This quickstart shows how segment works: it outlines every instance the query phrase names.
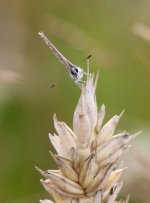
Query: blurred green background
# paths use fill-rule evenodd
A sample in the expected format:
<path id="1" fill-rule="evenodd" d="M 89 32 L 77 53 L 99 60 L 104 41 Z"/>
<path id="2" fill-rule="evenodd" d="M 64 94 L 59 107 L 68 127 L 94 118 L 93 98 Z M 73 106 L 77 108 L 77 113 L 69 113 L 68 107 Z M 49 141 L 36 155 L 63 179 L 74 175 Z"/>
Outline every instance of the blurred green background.
<path id="1" fill-rule="evenodd" d="M 65 121 L 68 125 L 72 127 L 72 119 L 74 110 L 80 94 L 80 90 L 70 79 L 68 75 L 64 75 L 65 71 L 63 66 L 48 49 L 36 32 L 43 30 L 47 36 L 66 57 L 74 63 L 79 65 L 86 69 L 86 61 L 80 62 L 91 53 L 90 67 L 91 71 L 100 73 L 97 94 L 98 105 L 105 103 L 107 112 L 106 121 L 115 114 L 119 114 L 125 108 L 124 115 L 118 127 L 118 131 L 124 130 L 133 133 L 139 130 L 143 129 L 143 133 L 132 142 L 133 146 L 131 150 L 124 155 L 128 169 L 123 177 L 125 182 L 120 197 L 125 198 L 129 192 L 131 195 L 131 203 L 149 203 L 150 181 L 150 162 L 149 158 L 150 152 L 150 140 L 149 136 L 150 128 L 150 30 L 150 0 L 132 0 L 107 0 L 103 1 L 93 0 L 72 1 L 68 0 L 64 1 L 60 0 L 31 1 L 15 0 L 1 0 L 0 3 L 0 181 L 0 203 L 32 203 L 49 197 L 42 187 L 39 181 L 40 175 L 34 170 L 35 164 L 43 169 L 57 168 L 49 154 L 49 149 L 53 150 L 48 138 L 48 132 L 54 133 L 52 114 L 57 113 L 58 119 Z M 51 84 L 56 80 L 60 79 L 63 75 L 64 79 L 53 89 L 50 88 Z"/>

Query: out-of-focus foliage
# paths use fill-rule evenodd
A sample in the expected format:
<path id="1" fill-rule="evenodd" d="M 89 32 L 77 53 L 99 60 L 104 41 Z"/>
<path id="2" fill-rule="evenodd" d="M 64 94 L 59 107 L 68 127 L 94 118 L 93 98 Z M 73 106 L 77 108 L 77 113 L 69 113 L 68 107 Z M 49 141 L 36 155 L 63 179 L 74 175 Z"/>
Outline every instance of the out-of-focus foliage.
<path id="1" fill-rule="evenodd" d="M 150 25 L 150 1 L 146 0 L 138 1 L 130 1 L 110 0 L 100 1 L 96 0 L 92 1 L 86 0 L 80 1 L 44 0 L 46 1 L 1 0 L 0 3 L 0 164 L 0 202 L 5 203 L 22 203 L 26 202 L 30 203 L 35 202 L 48 196 L 40 185 L 39 176 L 35 170 L 34 165 L 42 167 L 45 169 L 55 167 L 55 165 L 48 153 L 48 151 L 51 147 L 48 141 L 48 132 L 54 132 L 52 118 L 54 111 L 60 120 L 64 120 L 68 125 L 72 126 L 72 115 L 79 96 L 79 88 L 73 83 L 65 72 L 63 65 L 56 59 L 39 37 L 37 32 L 43 30 L 49 38 L 64 55 L 74 63 L 81 65 L 86 71 L 86 62 L 81 62 L 87 55 L 92 54 L 92 58 L 90 61 L 90 67 L 91 71 L 95 72 L 99 71 L 100 75 L 97 91 L 99 104 L 106 103 L 108 118 L 112 115 L 117 114 L 124 108 L 126 111 L 120 125 L 120 131 L 127 128 L 130 132 L 134 132 L 143 129 L 142 135 L 134 141 L 132 150 L 134 155 L 135 148 L 141 151 L 145 151 L 144 156 L 148 156 L 149 152 L 150 116 L 150 33 L 149 29 Z M 122 196 L 126 196 L 127 193 L 131 193 L 131 203 L 148 203 L 149 187 L 150 181 L 145 182 L 145 177 L 136 175 L 137 167 L 141 169 L 139 173 L 144 174 L 143 163 L 134 156 L 128 160 L 128 152 L 126 155 L 128 169 L 124 177 L 125 183 Z M 60 79 L 60 83 L 53 89 L 49 88 L 54 81 Z M 139 189 L 141 185 L 142 190 Z"/>

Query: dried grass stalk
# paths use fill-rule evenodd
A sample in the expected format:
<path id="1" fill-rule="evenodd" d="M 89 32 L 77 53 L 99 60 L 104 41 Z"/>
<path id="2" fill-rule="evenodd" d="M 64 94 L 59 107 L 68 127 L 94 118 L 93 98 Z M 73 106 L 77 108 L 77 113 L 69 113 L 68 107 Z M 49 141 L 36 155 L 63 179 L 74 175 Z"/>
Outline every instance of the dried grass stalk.
<path id="1" fill-rule="evenodd" d="M 53 156 L 60 170 L 51 170 L 43 171 L 36 167 L 36 168 L 45 179 L 40 181 L 44 187 L 53 197 L 56 203 L 106 203 L 121 202 L 128 203 L 129 197 L 123 201 L 116 201 L 116 198 L 122 186 L 122 182 L 119 181 L 120 177 L 126 168 L 123 164 L 118 165 L 117 163 L 122 153 L 131 146 L 127 143 L 139 134 L 129 135 L 126 131 L 116 135 L 113 134 L 122 114 L 116 115 L 112 118 L 104 125 L 102 125 L 105 114 L 105 107 L 103 104 L 98 112 L 95 93 L 98 76 L 94 82 L 94 75 L 88 73 L 86 83 L 82 88 L 80 99 L 74 113 L 73 122 L 73 131 L 63 122 L 58 121 L 55 114 L 54 117 L 54 125 L 58 135 L 54 134 L 54 135 L 49 134 L 49 138 L 57 153 L 57 154 Z M 49 200 L 41 200 L 41 203 L 53 203 Z"/>

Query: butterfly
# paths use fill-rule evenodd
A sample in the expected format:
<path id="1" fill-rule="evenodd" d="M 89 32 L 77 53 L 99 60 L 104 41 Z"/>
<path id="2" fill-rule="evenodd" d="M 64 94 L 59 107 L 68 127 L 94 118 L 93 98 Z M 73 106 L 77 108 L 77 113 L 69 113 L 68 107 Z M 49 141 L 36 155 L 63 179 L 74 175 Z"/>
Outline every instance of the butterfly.
<path id="1" fill-rule="evenodd" d="M 42 38 L 49 48 L 58 59 L 65 67 L 69 73 L 70 75 L 70 76 L 79 87 L 81 87 L 83 82 L 82 79 L 84 75 L 85 74 L 86 74 L 82 68 L 78 66 L 73 64 L 61 54 L 55 46 L 50 41 L 43 32 L 38 32 L 39 36 Z M 52 85 L 51 87 L 52 87 L 56 85 Z M 90 58 L 90 57 L 91 56 L 87 57 Z"/>

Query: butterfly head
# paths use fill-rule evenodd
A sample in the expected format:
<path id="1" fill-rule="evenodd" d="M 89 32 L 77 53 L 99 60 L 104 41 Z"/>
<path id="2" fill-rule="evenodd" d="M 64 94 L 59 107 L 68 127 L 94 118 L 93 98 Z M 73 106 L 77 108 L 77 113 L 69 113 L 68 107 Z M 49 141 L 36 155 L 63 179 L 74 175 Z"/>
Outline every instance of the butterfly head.
<path id="1" fill-rule="evenodd" d="M 84 73 L 83 69 L 79 68 L 81 67 L 74 66 L 76 67 L 71 67 L 71 69 L 70 73 L 72 78 L 76 81 L 81 81 L 81 80 L 83 77 Z"/>

